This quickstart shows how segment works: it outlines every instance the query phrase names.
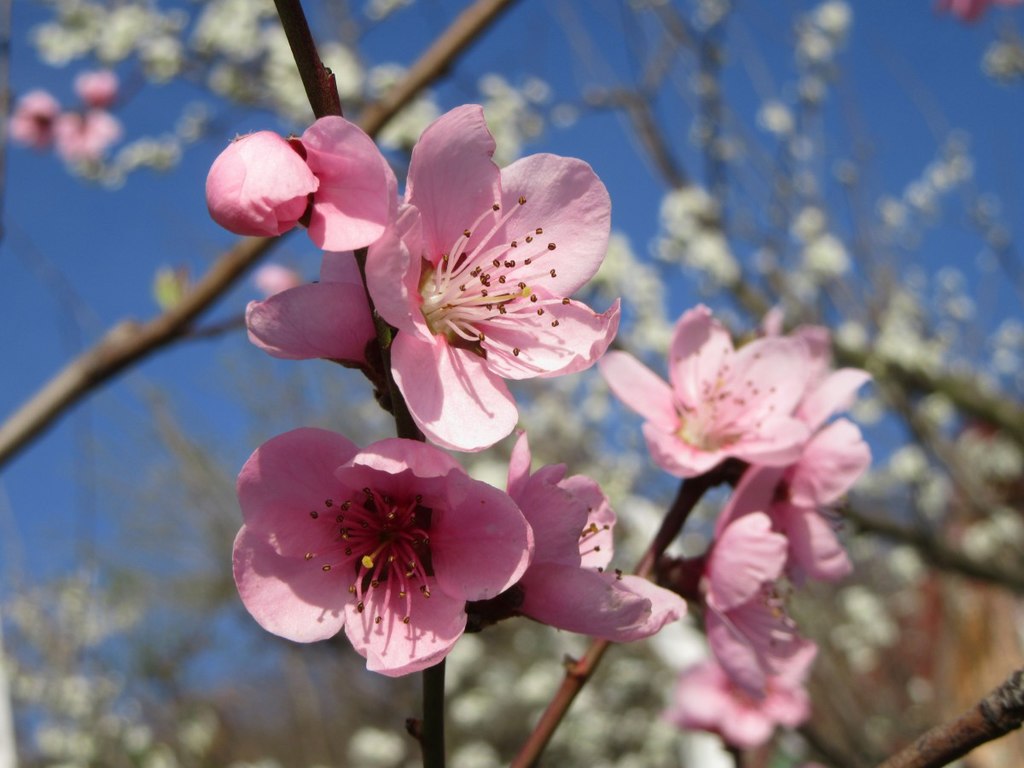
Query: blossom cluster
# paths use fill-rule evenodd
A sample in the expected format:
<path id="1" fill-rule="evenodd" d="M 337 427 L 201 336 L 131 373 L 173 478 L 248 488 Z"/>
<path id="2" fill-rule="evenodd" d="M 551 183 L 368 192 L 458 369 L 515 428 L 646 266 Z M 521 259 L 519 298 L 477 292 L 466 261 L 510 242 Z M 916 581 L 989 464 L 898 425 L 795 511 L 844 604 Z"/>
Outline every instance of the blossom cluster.
<path id="1" fill-rule="evenodd" d="M 10 136 L 15 142 L 43 151 L 53 146 L 60 157 L 69 164 L 98 161 L 122 135 L 121 123 L 109 110 L 118 97 L 119 82 L 115 73 L 109 70 L 83 72 L 76 77 L 74 84 L 75 91 L 82 103 L 81 109 L 63 110 L 57 100 L 47 91 L 38 89 L 27 92 L 16 103 L 9 124 Z"/>
<path id="2" fill-rule="evenodd" d="M 832 416 L 849 406 L 866 372 L 832 368 L 826 329 L 804 326 L 784 336 L 777 313 L 766 319 L 763 337 L 735 349 L 731 334 L 701 305 L 681 316 L 670 343 L 668 383 L 625 351 L 607 351 L 619 325 L 619 301 L 600 314 L 572 297 L 599 269 L 609 244 L 610 200 L 604 185 L 586 162 L 547 154 L 531 155 L 500 169 L 492 160 L 496 147 L 479 106 L 463 106 L 429 124 L 413 147 L 404 190 L 372 140 L 342 117 L 322 117 L 297 138 L 262 131 L 238 138 L 212 164 L 205 190 L 213 219 L 239 235 L 276 236 L 302 225 L 323 253 L 319 282 L 287 286 L 248 306 L 246 318 L 250 341 L 277 358 L 333 360 L 392 383 L 424 441 L 391 437 L 361 448 L 337 432 L 303 427 L 272 438 L 252 453 L 237 481 L 244 522 L 234 544 L 234 576 L 243 602 L 260 626 L 299 642 L 321 640 L 343 631 L 373 671 L 394 676 L 425 669 L 444 658 L 462 634 L 516 614 L 562 629 L 621 643 L 649 636 L 686 613 L 687 599 L 700 607 L 714 659 L 683 674 L 679 701 L 668 716 L 683 726 L 713 730 L 740 747 L 763 743 L 777 724 L 797 725 L 809 712 L 803 684 L 817 650 L 786 614 L 786 590 L 808 578 L 839 579 L 851 567 L 824 511 L 846 492 L 871 459 L 857 426 Z M 470 477 L 448 451 L 477 452 L 490 448 L 516 429 L 519 408 L 505 381 L 579 373 L 596 363 L 614 394 L 645 418 L 643 432 L 655 463 L 676 477 L 695 478 L 741 462 L 745 472 L 716 525 L 714 543 L 699 559 L 662 562 L 662 586 L 610 568 L 615 515 L 598 483 L 553 464 L 533 471 L 528 437 L 520 431 L 511 454 L 504 490 Z"/>
<path id="3" fill-rule="evenodd" d="M 714 658 L 683 673 L 677 698 L 667 717 L 685 727 L 713 730 L 734 746 L 749 748 L 766 742 L 776 724 L 795 726 L 810 714 L 803 684 L 816 651 L 814 644 L 802 638 L 786 610 L 787 590 L 809 579 L 835 580 L 848 574 L 851 565 L 828 517 L 828 509 L 844 495 L 870 463 L 870 450 L 852 421 L 831 417 L 847 408 L 870 375 L 858 369 L 831 369 L 829 332 L 823 327 L 803 326 L 783 337 L 776 312 L 766 318 L 764 336 L 735 349 L 730 334 L 705 306 L 697 306 L 678 320 L 669 353 L 669 383 L 626 352 L 609 352 L 598 364 L 611 389 L 625 404 L 645 418 L 643 432 L 653 460 L 667 472 L 684 478 L 702 475 L 732 459 L 746 464 L 741 480 L 717 520 L 713 542 L 703 557 L 675 562 L 668 569 L 677 589 L 703 606 L 704 626 Z"/>
<path id="4" fill-rule="evenodd" d="M 371 139 L 342 117 L 322 117 L 300 136 L 286 139 L 265 130 L 237 139 L 213 162 L 205 188 L 212 218 L 238 234 L 274 236 L 301 225 L 324 252 L 319 282 L 285 288 L 247 307 L 249 339 L 272 355 L 290 359 L 324 358 L 372 372 L 379 363 L 374 311 L 390 326 L 389 371 L 417 427 L 431 443 L 394 437 L 360 448 L 338 433 L 303 427 L 273 438 L 254 451 L 238 478 L 238 494 L 245 521 L 234 545 L 234 574 L 243 603 L 264 629 L 296 641 L 315 641 L 343 631 L 371 669 L 390 676 L 415 672 L 439 662 L 467 628 L 517 614 L 560 628 L 620 642 L 648 636 L 686 612 L 683 598 L 646 580 L 609 569 L 615 515 L 597 482 L 553 464 L 533 472 L 527 436 L 521 433 L 513 449 L 505 490 L 474 479 L 443 449 L 476 452 L 490 447 L 514 430 L 519 413 L 504 380 L 573 373 L 594 364 L 618 330 L 619 305 L 599 314 L 571 297 L 600 267 L 609 238 L 610 200 L 594 171 L 580 160 L 537 154 L 500 169 L 491 159 L 496 147 L 479 107 L 467 105 L 440 117 L 425 130 L 413 150 L 402 199 L 393 172 Z"/>

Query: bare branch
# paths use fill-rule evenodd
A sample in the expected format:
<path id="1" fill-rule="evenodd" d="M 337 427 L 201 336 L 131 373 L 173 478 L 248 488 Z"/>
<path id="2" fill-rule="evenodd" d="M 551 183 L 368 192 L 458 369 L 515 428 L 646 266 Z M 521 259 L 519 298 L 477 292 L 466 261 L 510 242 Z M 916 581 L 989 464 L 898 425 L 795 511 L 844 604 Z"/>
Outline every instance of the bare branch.
<path id="1" fill-rule="evenodd" d="M 999 738 L 1021 727 L 1024 717 L 1024 668 L 1015 671 L 999 686 L 971 708 L 953 720 L 932 729 L 920 737 L 911 745 L 880 764 L 877 768 L 936 768 L 947 765 L 980 745 Z"/>

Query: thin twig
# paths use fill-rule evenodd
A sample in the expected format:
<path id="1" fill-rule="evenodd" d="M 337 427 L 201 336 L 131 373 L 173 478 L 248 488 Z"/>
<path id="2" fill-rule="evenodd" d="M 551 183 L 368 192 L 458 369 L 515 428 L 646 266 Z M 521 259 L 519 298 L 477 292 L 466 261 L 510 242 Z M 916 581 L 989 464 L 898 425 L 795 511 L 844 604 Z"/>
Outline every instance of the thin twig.
<path id="1" fill-rule="evenodd" d="M 280 239 L 247 238 L 240 241 L 220 258 L 176 307 L 143 324 L 130 320 L 121 321 L 112 328 L 92 347 L 65 365 L 63 369 L 11 415 L 0 427 L 0 467 L 7 462 L 74 404 L 121 371 L 185 336 L 193 320 L 229 290 L 241 276 Z M 387 93 L 379 103 L 369 106 L 358 123 L 372 137 L 404 106 L 430 83 L 443 75 L 466 47 L 515 0 L 479 0 L 461 14 L 410 69 L 403 80 Z"/>
<path id="2" fill-rule="evenodd" d="M 947 765 L 981 745 L 999 738 L 1021 727 L 1024 717 L 1024 668 L 1015 671 L 1001 684 L 975 705 L 953 720 L 931 729 L 906 748 L 880 764 L 877 768 L 936 768 Z"/>
<path id="3" fill-rule="evenodd" d="M 306 94 L 314 114 L 318 118 L 330 115 L 339 116 L 343 114 L 334 76 L 330 69 L 325 67 L 317 52 L 314 40 L 299 0 L 275 0 L 276 9 L 297 66 Z"/>

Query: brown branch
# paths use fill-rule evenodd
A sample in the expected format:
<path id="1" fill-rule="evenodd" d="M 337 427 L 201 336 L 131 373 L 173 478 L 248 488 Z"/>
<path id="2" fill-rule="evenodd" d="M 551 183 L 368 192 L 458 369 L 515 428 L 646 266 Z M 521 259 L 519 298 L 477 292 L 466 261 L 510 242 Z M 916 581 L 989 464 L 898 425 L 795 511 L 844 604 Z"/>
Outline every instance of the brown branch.
<path id="1" fill-rule="evenodd" d="M 269 250 L 278 239 L 248 238 L 240 241 L 217 261 L 176 307 L 142 324 L 132 320 L 120 321 L 93 346 L 71 361 L 0 426 L 0 466 L 7 462 L 74 404 L 121 371 L 185 336 L 193 321 L 231 288 L 247 269 Z M 426 86 L 444 74 L 467 47 L 514 0 L 478 0 L 455 19 L 452 23 L 409 70 L 406 76 L 377 103 L 369 106 L 358 123 L 372 137 L 404 106 Z"/>
<path id="2" fill-rule="evenodd" d="M 530 768 L 535 765 L 576 697 L 592 676 L 611 643 L 604 640 L 593 640 L 581 660 L 567 662 L 564 680 L 511 764 L 511 768 Z M 634 574 L 647 579 L 651 576 L 658 559 L 679 533 L 690 513 L 707 490 L 725 480 L 731 467 L 686 480 L 681 484 L 676 497 L 653 540 L 634 570 Z"/>
<path id="3" fill-rule="evenodd" d="M 880 764 L 877 768 L 937 768 L 945 766 L 979 746 L 1020 728 L 1024 719 L 1024 668 L 1015 671 L 1001 684 L 975 705 L 953 720 L 931 729 L 909 746 Z"/>
<path id="4" fill-rule="evenodd" d="M 300 1 L 296 0 L 275 0 L 276 9 L 297 66 L 308 99 L 315 116 L 318 118 L 330 115 L 339 116 L 343 114 L 334 75 L 329 68 L 325 67 L 319 56 Z"/>

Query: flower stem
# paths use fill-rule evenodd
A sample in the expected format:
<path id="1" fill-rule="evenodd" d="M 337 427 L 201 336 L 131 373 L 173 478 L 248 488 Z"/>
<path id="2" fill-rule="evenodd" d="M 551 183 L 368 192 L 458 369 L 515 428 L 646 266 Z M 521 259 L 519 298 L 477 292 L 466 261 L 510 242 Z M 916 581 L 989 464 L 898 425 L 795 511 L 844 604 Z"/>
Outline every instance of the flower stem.
<path id="1" fill-rule="evenodd" d="M 540 757 L 575 698 L 594 673 L 610 644 L 604 640 L 593 640 L 581 660 L 567 663 L 565 676 L 560 687 L 511 764 L 511 768 L 529 768 L 536 765 Z M 723 467 L 697 477 L 684 480 L 681 484 L 672 505 L 648 548 L 634 570 L 634 574 L 647 578 L 652 574 L 658 559 L 680 531 L 699 500 L 708 489 L 728 480 L 730 467 Z"/>
<path id="2" fill-rule="evenodd" d="M 420 738 L 424 768 L 445 768 L 444 714 L 445 694 L 445 662 L 443 658 L 438 664 L 423 671 L 423 718 Z"/>

